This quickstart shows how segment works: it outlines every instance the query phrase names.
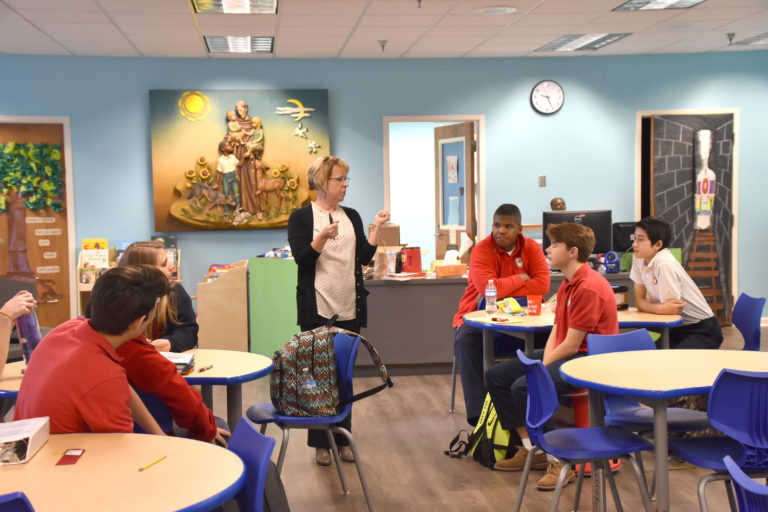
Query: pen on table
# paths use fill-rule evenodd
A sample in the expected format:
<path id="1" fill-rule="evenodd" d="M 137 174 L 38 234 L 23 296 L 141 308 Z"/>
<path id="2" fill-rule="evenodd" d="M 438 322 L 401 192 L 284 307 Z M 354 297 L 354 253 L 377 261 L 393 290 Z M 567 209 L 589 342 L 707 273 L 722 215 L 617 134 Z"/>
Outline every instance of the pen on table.
<path id="1" fill-rule="evenodd" d="M 138 471 L 141 472 L 158 463 L 166 459 L 165 455 L 156 460 L 144 466 L 140 467 Z"/>
<path id="2" fill-rule="evenodd" d="M 203 372 L 213 368 L 213 364 L 206 366 L 199 369 L 198 372 Z"/>

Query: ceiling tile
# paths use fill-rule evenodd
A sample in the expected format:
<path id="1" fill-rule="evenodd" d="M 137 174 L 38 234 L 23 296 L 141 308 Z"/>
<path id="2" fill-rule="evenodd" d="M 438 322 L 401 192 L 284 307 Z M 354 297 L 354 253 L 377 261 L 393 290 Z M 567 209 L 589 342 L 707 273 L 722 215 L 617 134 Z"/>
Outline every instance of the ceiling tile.
<path id="1" fill-rule="evenodd" d="M 377 16 L 365 16 L 360 22 L 360 26 L 409 26 L 430 27 L 439 21 L 440 15 L 375 15 Z"/>
<path id="2" fill-rule="evenodd" d="M 191 14 L 195 12 L 190 0 L 97 0 L 99 5 L 107 11 L 112 12 L 137 12 Z"/>
<path id="3" fill-rule="evenodd" d="M 51 9 L 19 9 L 18 13 L 25 18 L 33 22 L 43 21 L 46 22 L 59 22 L 68 23 L 72 22 L 91 23 L 111 23 L 110 19 L 100 10 L 73 10 L 63 11 Z"/>

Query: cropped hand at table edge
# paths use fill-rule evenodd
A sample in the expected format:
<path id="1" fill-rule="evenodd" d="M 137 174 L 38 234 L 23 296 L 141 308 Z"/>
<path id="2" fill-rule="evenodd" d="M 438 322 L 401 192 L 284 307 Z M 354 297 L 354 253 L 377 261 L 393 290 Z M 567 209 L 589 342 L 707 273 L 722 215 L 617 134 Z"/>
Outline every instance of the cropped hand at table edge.
<path id="1" fill-rule="evenodd" d="M 228 446 L 228 443 L 231 436 L 231 432 L 221 428 L 217 428 L 217 432 L 215 436 L 211 441 L 211 443 L 221 446 L 225 448 Z"/>

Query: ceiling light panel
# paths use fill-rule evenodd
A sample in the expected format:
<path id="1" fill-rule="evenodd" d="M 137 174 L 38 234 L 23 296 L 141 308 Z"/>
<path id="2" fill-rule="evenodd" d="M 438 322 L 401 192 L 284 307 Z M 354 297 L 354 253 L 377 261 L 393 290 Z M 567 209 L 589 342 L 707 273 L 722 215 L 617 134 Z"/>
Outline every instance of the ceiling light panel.
<path id="1" fill-rule="evenodd" d="M 703 2 L 705 0 L 630 0 L 615 8 L 614 11 L 654 10 L 667 9 L 685 9 L 690 8 Z"/>
<path id="2" fill-rule="evenodd" d="M 768 45 L 768 32 L 764 32 L 766 33 L 759 34 L 732 44 L 742 46 L 763 45 Z"/>
<path id="3" fill-rule="evenodd" d="M 274 37 L 242 36 L 203 36 L 207 46 L 209 53 L 272 53 L 274 42 Z"/>
<path id="4" fill-rule="evenodd" d="M 193 5 L 197 13 L 213 13 L 236 14 L 276 14 L 277 10 L 277 0 L 192 0 Z"/>
<path id="5" fill-rule="evenodd" d="M 597 33 L 595 34 L 568 34 L 560 37 L 541 47 L 536 49 L 537 52 L 566 51 L 582 51 L 597 50 L 609 44 L 613 43 L 632 34 L 630 33 Z"/>

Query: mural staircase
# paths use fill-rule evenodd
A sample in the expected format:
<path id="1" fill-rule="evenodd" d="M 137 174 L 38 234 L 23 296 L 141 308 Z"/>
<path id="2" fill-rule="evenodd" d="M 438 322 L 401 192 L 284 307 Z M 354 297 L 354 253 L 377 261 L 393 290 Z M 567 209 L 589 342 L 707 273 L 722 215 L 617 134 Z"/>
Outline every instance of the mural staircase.
<path id="1" fill-rule="evenodd" d="M 730 321 L 725 310 L 723 292 L 720 286 L 720 272 L 714 235 L 711 229 L 706 230 L 695 230 L 693 244 L 686 267 L 687 272 L 697 285 L 717 317 L 721 325 L 727 325 Z"/>

